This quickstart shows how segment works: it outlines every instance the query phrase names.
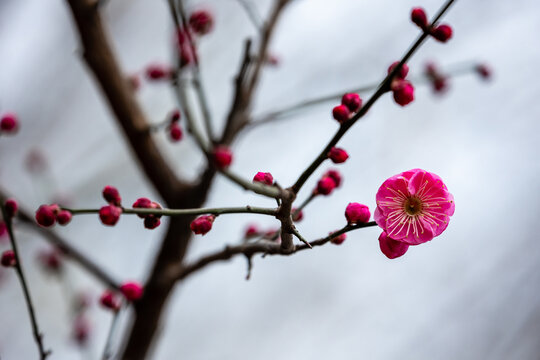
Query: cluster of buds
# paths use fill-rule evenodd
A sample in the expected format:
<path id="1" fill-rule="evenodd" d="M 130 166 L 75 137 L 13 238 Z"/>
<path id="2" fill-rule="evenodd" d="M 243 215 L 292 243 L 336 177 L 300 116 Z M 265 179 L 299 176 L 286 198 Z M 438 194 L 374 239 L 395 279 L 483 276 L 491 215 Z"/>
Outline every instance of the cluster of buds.
<path id="1" fill-rule="evenodd" d="M 342 177 L 340 173 L 336 170 L 328 170 L 321 178 L 318 182 L 316 187 L 313 191 L 313 195 L 330 195 L 334 189 L 340 186 L 342 182 Z"/>
<path id="2" fill-rule="evenodd" d="M 17 116 L 13 113 L 5 113 L 0 119 L 0 134 L 14 134 L 18 129 L 18 121 Z"/>
<path id="3" fill-rule="evenodd" d="M 404 106 L 410 103 L 414 100 L 414 88 L 412 84 L 408 81 L 406 79 L 409 71 L 409 67 L 405 64 L 403 64 L 393 77 L 390 84 L 390 89 L 393 93 L 393 97 L 396 103 L 402 106 Z M 389 66 L 388 71 L 388 75 L 399 65 L 399 61 L 396 61 Z"/>
<path id="4" fill-rule="evenodd" d="M 254 176 L 253 181 L 255 183 L 261 183 L 266 185 L 271 186 L 273 185 L 274 181 L 272 174 L 268 172 L 259 172 Z"/>
<path id="5" fill-rule="evenodd" d="M 2 254 L 0 262 L 2 266 L 7 267 L 15 267 L 16 265 L 16 258 L 15 254 L 13 250 L 7 250 L 2 253 Z"/>
<path id="6" fill-rule="evenodd" d="M 121 202 L 121 198 L 119 192 L 115 187 L 106 185 L 102 192 L 103 197 L 108 203 L 108 205 L 101 207 L 99 211 L 99 217 L 101 221 L 104 225 L 110 226 L 114 226 L 118 221 L 122 212 Z"/>
<path id="7" fill-rule="evenodd" d="M 36 210 L 35 217 L 36 221 L 40 226 L 44 227 L 48 227 L 53 226 L 57 221 L 58 224 L 63 226 L 68 224 L 72 218 L 72 214 L 67 210 L 61 209 L 58 204 L 51 204 L 47 205 L 42 205 Z"/>
<path id="8" fill-rule="evenodd" d="M 144 227 L 147 229 L 154 229 L 158 227 L 161 223 L 160 219 L 162 215 L 152 214 L 138 214 L 139 217 L 144 219 Z M 162 209 L 161 205 L 156 202 L 154 202 L 147 198 L 139 198 L 133 203 L 132 207 L 135 208 L 158 209 Z"/>
<path id="9" fill-rule="evenodd" d="M 215 219 L 215 215 L 203 215 L 198 217 L 191 222 L 190 227 L 193 233 L 196 234 L 204 235 L 209 232 L 212 228 L 213 223 Z"/>
<path id="10" fill-rule="evenodd" d="M 228 147 L 222 145 L 215 147 L 212 153 L 212 158 L 215 166 L 219 169 L 224 169 L 228 168 L 231 164 L 233 159 L 233 155 L 231 151 Z"/>
<path id="11" fill-rule="evenodd" d="M 452 29 L 449 25 L 445 24 L 438 25 L 433 27 L 428 21 L 426 12 L 421 8 L 417 7 L 412 9 L 411 14 L 411 20 L 425 32 L 428 32 L 432 37 L 441 42 L 447 42 L 451 38 L 453 33 Z"/>
<path id="12" fill-rule="evenodd" d="M 347 121 L 357 112 L 358 112 L 362 105 L 362 100 L 358 94 L 352 93 L 348 93 L 343 95 L 341 102 L 341 104 L 333 108 L 332 112 L 333 118 L 342 124 Z"/>
<path id="13" fill-rule="evenodd" d="M 116 312 L 116 311 L 120 310 L 121 306 L 121 301 L 115 294 L 115 293 L 110 290 L 105 290 L 101 296 L 99 300 L 100 303 L 104 308 L 109 309 Z"/>
<path id="14" fill-rule="evenodd" d="M 177 109 L 170 114 L 170 123 L 168 129 L 169 134 L 171 141 L 176 142 L 180 141 L 182 139 L 183 135 L 182 131 L 179 125 L 179 121 L 181 117 L 180 111 Z"/>
<path id="15" fill-rule="evenodd" d="M 430 62 L 430 63 L 426 64 L 425 70 L 425 74 L 431 82 L 433 91 L 439 94 L 445 92 L 448 88 L 448 78 L 443 74 L 439 70 L 435 64 Z"/>

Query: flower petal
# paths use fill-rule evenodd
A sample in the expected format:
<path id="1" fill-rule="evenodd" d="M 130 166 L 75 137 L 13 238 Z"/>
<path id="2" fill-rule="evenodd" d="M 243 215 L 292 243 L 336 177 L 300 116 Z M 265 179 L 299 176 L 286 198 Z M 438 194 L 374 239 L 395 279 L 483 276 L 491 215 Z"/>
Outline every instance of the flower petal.
<path id="1" fill-rule="evenodd" d="M 380 209 L 381 213 L 385 215 L 392 211 L 403 207 L 403 204 L 406 199 L 410 195 L 407 187 L 408 183 L 407 179 L 406 179 L 401 176 L 393 176 L 385 181 L 381 186 L 378 191 L 376 195 L 376 199 L 377 205 Z"/>
<path id="2" fill-rule="evenodd" d="M 380 248 L 384 255 L 390 259 L 394 259 L 403 255 L 408 251 L 409 245 L 405 243 L 389 238 L 384 230 L 379 237 L 379 242 Z"/>

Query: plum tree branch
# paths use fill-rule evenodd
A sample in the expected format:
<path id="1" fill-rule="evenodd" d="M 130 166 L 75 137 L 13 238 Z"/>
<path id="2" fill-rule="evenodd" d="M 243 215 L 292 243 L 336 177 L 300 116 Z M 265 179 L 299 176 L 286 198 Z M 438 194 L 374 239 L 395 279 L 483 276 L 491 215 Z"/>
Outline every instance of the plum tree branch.
<path id="1" fill-rule="evenodd" d="M 278 209 L 269 208 L 253 207 L 248 205 L 243 207 L 206 208 L 184 209 L 170 209 L 164 208 L 160 209 L 140 208 L 122 208 L 122 214 L 139 215 L 155 215 L 172 216 L 170 217 L 179 216 L 209 214 L 216 215 L 246 213 L 254 213 L 275 216 Z M 73 215 L 84 214 L 95 214 L 99 213 L 100 209 L 79 209 L 61 208 L 70 211 Z"/>

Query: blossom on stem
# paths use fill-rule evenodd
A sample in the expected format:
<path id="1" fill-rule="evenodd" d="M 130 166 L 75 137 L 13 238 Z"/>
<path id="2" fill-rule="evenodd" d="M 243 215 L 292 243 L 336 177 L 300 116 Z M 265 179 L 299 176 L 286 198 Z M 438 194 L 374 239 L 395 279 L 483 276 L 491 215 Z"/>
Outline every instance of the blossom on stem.
<path id="1" fill-rule="evenodd" d="M 212 228 L 213 223 L 215 219 L 215 215 L 204 215 L 198 217 L 191 222 L 190 227 L 194 234 L 199 234 L 204 235 L 209 232 Z"/>
<path id="2" fill-rule="evenodd" d="M 18 127 L 18 121 L 17 116 L 13 113 L 5 113 L 0 119 L 0 130 L 1 132 L 10 133 L 14 133 L 17 131 Z"/>
<path id="3" fill-rule="evenodd" d="M 362 100 L 358 94 L 354 93 L 347 93 L 345 94 L 344 94 L 341 101 L 342 105 L 344 105 L 348 108 L 350 112 L 357 112 L 360 108 L 362 104 Z"/>
<path id="4" fill-rule="evenodd" d="M 230 166 L 232 162 L 233 158 L 233 157 L 232 153 L 228 147 L 224 146 L 218 146 L 213 150 L 213 154 L 214 164 L 220 169 L 224 169 Z"/>
<path id="5" fill-rule="evenodd" d="M 101 221 L 104 225 L 110 226 L 114 226 L 118 221 L 122 212 L 122 208 L 116 206 L 111 204 L 111 205 L 104 206 L 100 209 L 99 213 L 99 217 Z"/>
<path id="6" fill-rule="evenodd" d="M 51 205 L 41 205 L 36 212 L 35 215 L 36 222 L 43 227 L 49 227 L 55 224 L 56 220 L 56 212 L 58 207 L 55 203 Z"/>
<path id="7" fill-rule="evenodd" d="M 449 192 L 439 176 L 421 169 L 413 169 L 391 177 L 384 182 L 379 189 L 376 196 L 377 207 L 374 214 L 375 221 L 387 234 L 391 239 L 413 245 L 417 245 L 431 240 L 442 233 L 448 225 L 449 219 L 453 214 L 455 208 L 453 197 Z"/>
<path id="8" fill-rule="evenodd" d="M 177 122 L 173 122 L 168 128 L 169 134 L 171 141 L 176 142 L 180 141 L 182 139 L 183 135 L 182 131 L 180 127 Z"/>
<path id="9" fill-rule="evenodd" d="M 411 14 L 411 18 L 412 22 L 416 24 L 419 27 L 424 30 L 428 25 L 428 21 L 426 13 L 423 8 L 417 7 L 412 9 Z"/>
<path id="10" fill-rule="evenodd" d="M 444 43 L 451 39 L 453 32 L 452 28 L 449 25 L 445 24 L 441 24 L 443 25 L 439 25 L 433 29 L 432 28 L 431 34 L 435 39 L 439 41 Z"/>
<path id="11" fill-rule="evenodd" d="M 410 103 L 414 100 L 414 88 L 411 83 L 405 80 L 401 80 L 392 86 L 393 96 L 396 103 L 402 106 L 404 106 Z"/>
<path id="12" fill-rule="evenodd" d="M 343 149 L 335 147 L 332 147 L 328 153 L 328 157 L 331 161 L 335 163 L 335 164 L 344 163 L 349 157 L 348 153 Z"/>
<path id="13" fill-rule="evenodd" d="M 213 16 L 209 11 L 205 10 L 199 10 L 192 13 L 189 18 L 189 24 L 191 28 L 195 33 L 199 35 L 203 35 L 207 34 L 212 30 L 213 26 Z"/>
<path id="14" fill-rule="evenodd" d="M 56 221 L 57 219 L 58 224 L 63 226 L 68 224 L 71 220 L 72 219 L 72 215 L 70 211 L 64 210 L 60 210 L 56 216 Z"/>
<path id="15" fill-rule="evenodd" d="M 347 236 L 346 233 L 342 233 L 344 234 L 338 235 L 336 236 L 331 238 L 330 242 L 336 245 L 340 245 L 345 241 Z M 330 233 L 331 236 L 334 233 Z"/>
<path id="16" fill-rule="evenodd" d="M 347 220 L 348 224 L 366 223 L 369 221 L 371 214 L 369 210 L 368 206 L 358 203 L 349 203 L 345 211 L 345 216 Z"/>
<path id="17" fill-rule="evenodd" d="M 118 190 L 115 187 L 108 185 L 106 186 L 105 186 L 102 192 L 103 198 L 110 204 L 116 205 L 117 206 L 121 206 L 121 197 Z"/>
<path id="18" fill-rule="evenodd" d="M 6 213 L 7 216 L 11 218 L 15 217 L 16 214 L 18 210 L 18 204 L 16 200 L 12 198 L 5 200 L 4 206 Z"/>
<path id="19" fill-rule="evenodd" d="M 390 259 L 393 259 L 401 256 L 405 254 L 409 248 L 409 244 L 399 241 L 390 238 L 384 230 L 379 237 L 379 242 L 380 248 L 384 255 Z"/>
<path id="20" fill-rule="evenodd" d="M 120 287 L 121 292 L 127 300 L 131 301 L 135 301 L 141 298 L 143 294 L 144 291 L 142 285 L 137 282 L 131 281 L 132 282 L 127 282 L 123 283 Z"/>
<path id="21" fill-rule="evenodd" d="M 270 186 L 273 185 L 274 180 L 272 174 L 268 172 L 258 172 L 255 176 L 254 175 L 253 182 L 257 182 L 265 184 Z"/>
<path id="22" fill-rule="evenodd" d="M 398 72 L 396 73 L 395 78 L 402 80 L 403 80 L 407 77 L 409 70 L 409 68 L 407 64 L 403 64 Z M 390 74 L 394 69 L 398 64 L 399 66 L 400 61 L 395 61 L 389 66 L 388 70 L 388 74 Z"/>
<path id="23" fill-rule="evenodd" d="M 114 311 L 118 311 L 119 310 L 121 306 L 121 302 L 114 293 L 110 290 L 105 290 L 101 296 L 100 299 L 100 304 L 104 307 L 110 309 Z"/>
<path id="24" fill-rule="evenodd" d="M 334 107 L 332 111 L 333 118 L 339 122 L 339 123 L 343 123 L 349 119 L 351 115 L 351 113 L 348 107 L 344 105 L 339 105 L 335 107 Z"/>

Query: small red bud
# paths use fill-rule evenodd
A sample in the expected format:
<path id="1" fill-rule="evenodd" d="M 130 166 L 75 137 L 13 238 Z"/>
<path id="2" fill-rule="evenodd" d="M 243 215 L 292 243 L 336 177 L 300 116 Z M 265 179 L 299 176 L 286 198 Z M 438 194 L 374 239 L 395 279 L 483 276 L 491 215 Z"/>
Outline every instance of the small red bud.
<path id="1" fill-rule="evenodd" d="M 413 23 L 414 23 L 422 29 L 425 29 L 428 25 L 428 21 L 426 13 L 423 8 L 417 7 L 418 8 L 413 8 L 411 12 L 411 19 Z"/>
<path id="2" fill-rule="evenodd" d="M 451 38 L 453 34 L 453 30 L 452 29 L 449 25 L 443 24 L 438 26 L 432 30 L 431 35 L 437 40 L 441 42 L 446 42 Z"/>
<path id="3" fill-rule="evenodd" d="M 171 122 L 176 122 L 180 120 L 181 116 L 180 110 L 176 109 L 170 114 Z"/>
<path id="4" fill-rule="evenodd" d="M 169 133 L 170 137 L 173 142 L 177 142 L 181 140 L 183 136 L 182 130 L 176 121 L 169 126 Z"/>
<path id="5" fill-rule="evenodd" d="M 73 338 L 79 346 L 85 346 L 87 343 L 90 335 L 91 329 L 90 323 L 87 318 L 83 315 L 79 315 L 75 320 L 73 326 Z"/>
<path id="6" fill-rule="evenodd" d="M 356 203 L 349 203 L 345 211 L 345 216 L 349 224 L 367 223 L 369 220 L 371 215 L 368 206 L 362 204 Z"/>
<path id="7" fill-rule="evenodd" d="M 18 209 L 18 204 L 16 200 L 11 198 L 9 199 L 7 199 L 4 205 L 7 216 L 11 218 L 15 217 L 16 214 Z"/>
<path id="8" fill-rule="evenodd" d="M 13 133 L 17 131 L 18 127 L 18 121 L 17 116 L 13 113 L 5 113 L 0 119 L 0 130 L 7 133 Z"/>
<path id="9" fill-rule="evenodd" d="M 296 208 L 292 208 L 292 219 L 294 222 L 298 222 L 302 220 L 304 216 L 303 211 L 301 210 L 297 212 L 296 214 L 297 210 Z"/>
<path id="10" fill-rule="evenodd" d="M 349 157 L 349 156 L 347 152 L 341 148 L 333 147 L 331 149 L 328 154 L 328 158 L 332 160 L 332 162 L 337 163 L 335 164 L 344 163 Z"/>
<path id="11" fill-rule="evenodd" d="M 336 184 L 334 180 L 330 177 L 326 176 L 319 180 L 316 190 L 315 189 L 316 194 L 327 195 L 331 194 L 334 189 L 336 188 Z"/>
<path id="12" fill-rule="evenodd" d="M 119 310 L 121 306 L 121 302 L 120 301 L 112 291 L 108 290 L 107 290 L 101 295 L 100 300 L 100 304 L 104 307 L 110 309 L 114 311 L 118 311 Z"/>
<path id="13" fill-rule="evenodd" d="M 332 169 L 330 170 L 329 170 L 322 176 L 326 176 L 329 177 L 333 179 L 336 185 L 336 187 L 339 187 L 341 185 L 342 181 L 342 176 L 340 172 L 336 170 Z"/>
<path id="14" fill-rule="evenodd" d="M 63 226 L 68 224 L 71 221 L 72 217 L 72 213 L 66 210 L 60 210 L 56 216 L 56 221 L 57 219 L 58 224 Z"/>
<path id="15" fill-rule="evenodd" d="M 408 74 L 409 70 L 409 68 L 407 64 L 403 64 L 400 70 L 396 73 L 395 77 L 398 79 L 405 79 Z M 400 62 L 398 61 L 396 61 L 390 65 L 388 69 L 388 73 L 389 75 Z"/>
<path id="16" fill-rule="evenodd" d="M 157 228 L 161 223 L 160 219 L 156 217 L 152 216 L 147 216 L 144 220 L 144 227 L 151 230 Z"/>
<path id="17" fill-rule="evenodd" d="M 142 197 L 144 198 L 140 198 L 135 201 L 132 206 L 134 208 L 151 208 L 152 204 L 152 202 L 150 199 L 146 198 Z M 137 216 L 141 218 L 144 218 L 148 215 L 144 214 L 137 214 Z"/>
<path id="18" fill-rule="evenodd" d="M 211 13 L 205 10 L 200 10 L 192 13 L 189 19 L 189 24 L 194 32 L 200 35 L 204 35 L 208 33 L 212 30 L 213 26 L 213 17 Z"/>
<path id="19" fill-rule="evenodd" d="M 244 238 L 247 239 L 252 238 L 260 234 L 260 230 L 259 229 L 256 225 L 252 224 L 247 227 L 244 233 Z"/>
<path id="20" fill-rule="evenodd" d="M 414 100 L 414 88 L 410 82 L 403 80 L 396 84 L 396 85 L 393 89 L 393 96 L 396 103 L 402 106 L 404 106 L 410 103 Z"/>
<path id="21" fill-rule="evenodd" d="M 56 272 L 60 271 L 62 267 L 62 260 L 60 251 L 57 249 L 48 249 L 41 251 L 38 255 L 38 259 L 41 264 L 47 271 Z"/>
<path id="22" fill-rule="evenodd" d="M 265 184 L 270 186 L 273 185 L 274 181 L 273 176 L 268 172 L 258 172 L 255 176 L 254 175 L 253 182 L 257 182 Z"/>
<path id="23" fill-rule="evenodd" d="M 332 111 L 333 117 L 336 120 L 340 123 L 344 123 L 345 121 L 349 120 L 351 113 L 348 107 L 344 105 L 339 105 L 335 107 L 334 107 Z"/>
<path id="24" fill-rule="evenodd" d="M 108 205 L 102 207 L 99 212 L 99 217 L 101 221 L 104 225 L 110 226 L 114 226 L 118 221 L 122 212 L 121 208 L 114 205 Z"/>
<path id="25" fill-rule="evenodd" d="M 213 153 L 213 157 L 215 165 L 220 169 L 224 169 L 230 166 L 231 162 L 232 164 L 233 157 L 232 153 L 228 147 L 223 146 L 219 146 L 214 149 Z"/>
<path id="26" fill-rule="evenodd" d="M 36 222 L 41 226 L 45 227 L 49 227 L 55 224 L 56 220 L 56 209 L 54 206 L 48 205 L 41 205 L 36 212 L 35 215 Z"/>
<path id="27" fill-rule="evenodd" d="M 120 286 L 120 290 L 121 292 L 127 300 L 131 301 L 135 301 L 141 298 L 143 294 L 143 287 L 137 282 L 125 282 Z"/>
<path id="28" fill-rule="evenodd" d="M 14 267 L 16 264 L 16 258 L 14 253 L 13 250 L 7 250 L 3 252 L 0 262 L 2 266 L 7 267 Z"/>
<path id="29" fill-rule="evenodd" d="M 491 69 L 485 64 L 480 64 L 475 67 L 476 72 L 479 74 L 482 79 L 487 80 L 491 79 L 492 73 Z"/>
<path id="30" fill-rule="evenodd" d="M 195 219 L 191 222 L 190 227 L 193 232 L 193 233 L 198 234 L 204 235 L 209 232 L 212 228 L 213 223 L 215 219 L 215 215 L 203 215 Z"/>
<path id="31" fill-rule="evenodd" d="M 336 236 L 331 238 L 330 242 L 336 245 L 340 245 L 345 241 L 347 236 L 346 233 L 342 233 L 344 234 L 338 235 Z M 332 235 L 332 233 L 329 234 Z"/>
<path id="32" fill-rule="evenodd" d="M 109 203 L 118 206 L 122 205 L 121 204 L 121 197 L 118 190 L 115 187 L 108 185 L 106 186 L 105 186 L 102 192 L 103 198 Z"/>
<path id="33" fill-rule="evenodd" d="M 152 64 L 148 65 L 145 71 L 147 79 L 150 80 L 156 80 L 169 79 L 172 75 L 173 71 L 172 70 L 169 66 L 160 64 Z"/>
<path id="34" fill-rule="evenodd" d="M 362 104 L 362 100 L 357 93 L 348 93 L 343 95 L 342 100 L 342 105 L 344 105 L 348 108 L 350 112 L 357 112 L 360 108 Z"/>

